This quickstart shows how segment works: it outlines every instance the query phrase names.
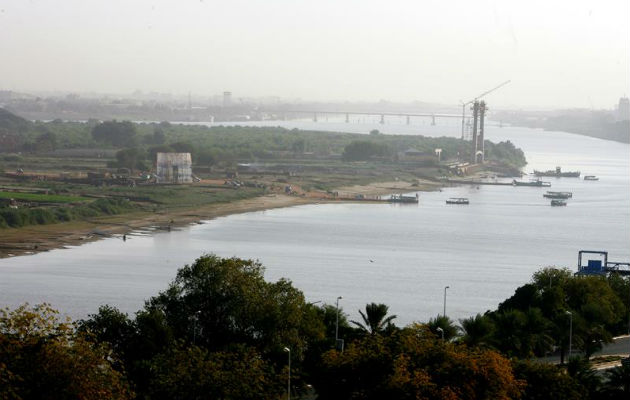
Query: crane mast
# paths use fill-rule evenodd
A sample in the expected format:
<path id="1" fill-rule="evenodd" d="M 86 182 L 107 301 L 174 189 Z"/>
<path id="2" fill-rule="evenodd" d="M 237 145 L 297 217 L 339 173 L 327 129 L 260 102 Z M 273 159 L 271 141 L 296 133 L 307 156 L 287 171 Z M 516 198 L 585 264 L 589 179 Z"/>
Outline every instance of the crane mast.
<path id="1" fill-rule="evenodd" d="M 483 97 L 495 91 L 511 82 L 511 80 L 507 80 L 499 85 L 479 95 L 471 101 L 462 104 L 462 140 L 465 140 L 465 112 L 466 106 L 472 103 L 473 105 L 473 121 L 472 144 L 470 161 L 474 164 L 484 162 L 485 149 L 484 134 L 484 123 L 486 110 L 486 105 L 484 101 L 478 101 Z"/>
<path id="2" fill-rule="evenodd" d="M 508 80 L 504 82 L 485 92 L 479 95 L 472 100 L 465 103 L 462 103 L 462 140 L 464 140 L 465 136 L 464 131 L 465 133 L 465 109 L 467 105 L 472 104 L 485 96 L 489 94 L 510 83 L 511 81 L 512 80 Z"/>

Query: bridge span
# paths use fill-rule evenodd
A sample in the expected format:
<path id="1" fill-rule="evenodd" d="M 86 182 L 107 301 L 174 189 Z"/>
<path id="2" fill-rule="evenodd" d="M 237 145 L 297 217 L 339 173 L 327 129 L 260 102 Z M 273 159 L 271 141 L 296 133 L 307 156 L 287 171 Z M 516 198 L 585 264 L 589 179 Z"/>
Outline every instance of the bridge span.
<path id="1" fill-rule="evenodd" d="M 411 117 L 430 117 L 432 120 L 431 124 L 435 126 L 435 118 L 457 118 L 461 120 L 462 116 L 458 114 L 430 113 L 418 113 L 396 112 L 377 112 L 347 111 L 314 110 L 266 110 L 265 113 L 277 115 L 285 119 L 287 114 L 303 114 L 312 115 L 314 123 L 318 121 L 318 115 L 345 115 L 345 121 L 346 123 L 350 122 L 350 115 L 367 115 L 380 116 L 380 123 L 384 125 L 386 116 L 406 117 L 406 122 L 409 126 Z"/>

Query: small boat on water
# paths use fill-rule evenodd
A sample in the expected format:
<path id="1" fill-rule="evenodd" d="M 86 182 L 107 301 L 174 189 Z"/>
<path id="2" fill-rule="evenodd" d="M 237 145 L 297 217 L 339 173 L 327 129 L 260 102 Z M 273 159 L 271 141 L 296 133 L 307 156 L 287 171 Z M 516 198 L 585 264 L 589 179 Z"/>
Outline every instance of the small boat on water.
<path id="1" fill-rule="evenodd" d="M 572 198 L 572 192 L 559 192 L 547 191 L 543 196 L 543 197 L 553 199 L 565 199 Z"/>
<path id="2" fill-rule="evenodd" d="M 555 199 L 551 200 L 551 206 L 566 206 L 567 204 L 568 203 L 564 200 L 558 199 Z"/>
<path id="3" fill-rule="evenodd" d="M 562 172 L 561 167 L 557 166 L 555 170 L 541 171 L 534 170 L 534 174 L 537 176 L 552 177 L 578 177 L 578 179 L 580 175 L 580 171 Z"/>
<path id="4" fill-rule="evenodd" d="M 467 198 L 450 198 L 446 200 L 446 204 L 450 204 L 467 205 L 469 204 L 469 199 Z"/>
<path id="5" fill-rule="evenodd" d="M 390 196 L 389 202 L 396 203 L 419 203 L 419 197 L 417 193 L 415 196 L 406 196 L 401 194 L 397 195 L 396 196 L 395 194 Z"/>
<path id="6" fill-rule="evenodd" d="M 592 175 L 586 175 L 585 177 L 584 175 L 584 180 L 593 181 L 597 181 L 600 179 L 596 176 Z"/>
<path id="7" fill-rule="evenodd" d="M 551 183 L 549 182 L 544 182 L 540 179 L 535 179 L 537 180 L 532 180 L 528 182 L 522 181 L 513 180 L 513 185 L 516 186 L 521 186 L 542 187 L 551 187 Z"/>

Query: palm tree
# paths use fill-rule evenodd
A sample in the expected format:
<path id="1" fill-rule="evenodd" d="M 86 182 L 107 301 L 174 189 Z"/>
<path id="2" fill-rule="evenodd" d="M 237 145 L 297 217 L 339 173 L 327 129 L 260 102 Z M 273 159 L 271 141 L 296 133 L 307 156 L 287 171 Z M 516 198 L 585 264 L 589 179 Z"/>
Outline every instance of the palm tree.
<path id="1" fill-rule="evenodd" d="M 389 307 L 384 304 L 371 303 L 366 305 L 364 314 L 360 309 L 359 312 L 363 320 L 363 323 L 355 321 L 350 321 L 361 330 L 372 335 L 378 334 L 391 325 L 391 321 L 397 317 L 396 315 L 387 316 Z"/>
<path id="2" fill-rule="evenodd" d="M 449 341 L 457 336 L 459 329 L 454 323 L 448 316 L 439 315 L 436 317 L 430 319 L 427 325 L 431 331 L 438 336 L 442 335 L 437 333 L 441 329 L 443 333 L 444 340 Z"/>
<path id="3" fill-rule="evenodd" d="M 469 346 L 486 346 L 491 338 L 494 331 L 494 326 L 490 317 L 479 314 L 478 313 L 476 316 L 465 319 L 460 319 L 460 323 L 462 328 L 463 334 L 462 341 Z"/>

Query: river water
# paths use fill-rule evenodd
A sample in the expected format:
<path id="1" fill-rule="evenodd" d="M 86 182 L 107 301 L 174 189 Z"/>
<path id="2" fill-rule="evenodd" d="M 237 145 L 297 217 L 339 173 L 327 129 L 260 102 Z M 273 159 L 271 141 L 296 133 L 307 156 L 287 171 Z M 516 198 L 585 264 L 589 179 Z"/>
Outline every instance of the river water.
<path id="1" fill-rule="evenodd" d="M 112 304 L 129 313 L 136 312 L 147 298 L 166 288 L 178 268 L 204 253 L 259 259 L 265 266 L 267 280 L 288 278 L 305 293 L 308 300 L 333 304 L 337 296 L 343 296 L 340 304 L 353 320 L 358 318 L 357 310 L 369 302 L 388 303 L 399 325 L 426 320 L 442 312 L 444 287 L 448 285 L 446 309 L 449 316 L 458 320 L 494 308 L 541 267 L 555 265 L 575 269 L 579 249 L 608 250 L 611 260 L 630 261 L 630 149 L 629 145 L 560 132 L 548 132 L 523 128 L 489 126 L 486 137 L 493 141 L 510 140 L 525 151 L 529 163 L 525 170 L 551 169 L 557 166 L 600 177 L 600 181 L 592 182 L 574 178 L 548 178 L 554 191 L 573 191 L 568 207 L 551 207 L 542 194 L 548 189 L 510 186 L 451 187 L 439 192 L 420 193 L 420 205 L 372 204 L 316 204 L 227 216 L 176 231 L 133 235 L 125 243 L 119 238 L 111 238 L 71 248 L 0 260 L 0 306 L 14 306 L 23 302 L 37 303 L 45 301 L 76 319 L 97 311 L 99 304 Z M 327 122 L 294 121 L 265 123 L 293 128 L 368 133 L 372 128 L 387 133 L 460 136 L 460 126 L 453 120 L 433 127 L 429 123 L 404 124 L 403 120 L 380 125 L 375 121 L 344 122 L 331 120 Z M 446 206 L 447 197 L 469 197 L 470 206 Z"/>

